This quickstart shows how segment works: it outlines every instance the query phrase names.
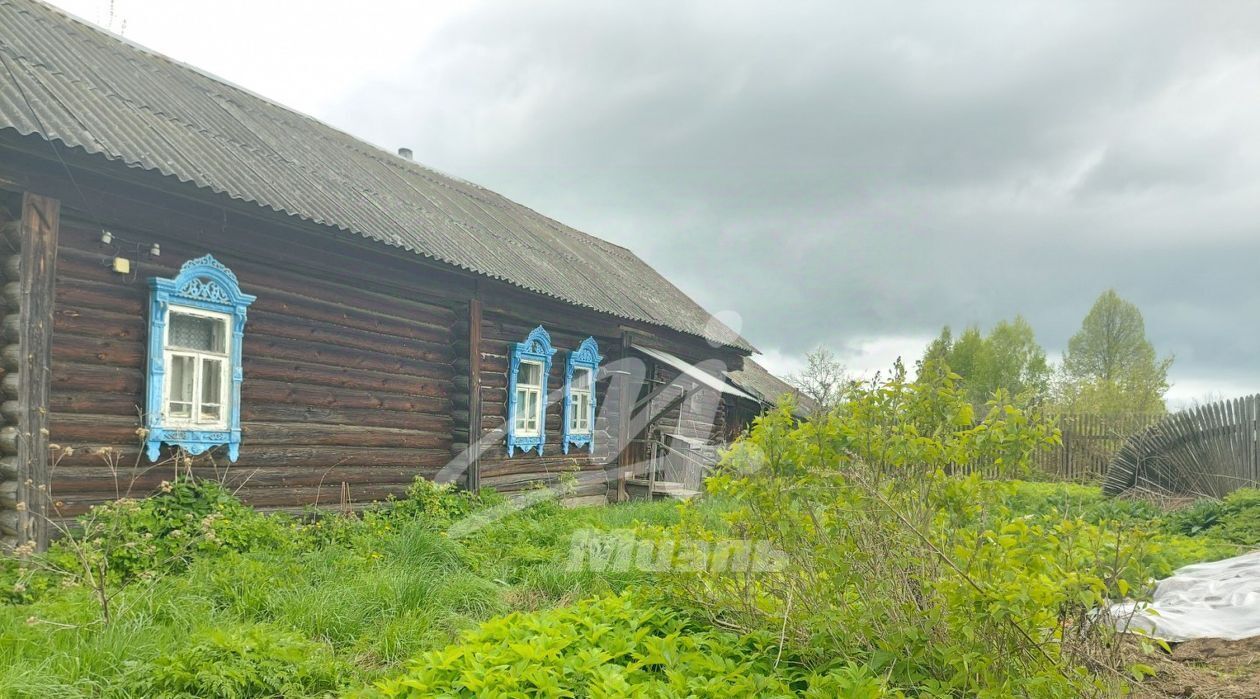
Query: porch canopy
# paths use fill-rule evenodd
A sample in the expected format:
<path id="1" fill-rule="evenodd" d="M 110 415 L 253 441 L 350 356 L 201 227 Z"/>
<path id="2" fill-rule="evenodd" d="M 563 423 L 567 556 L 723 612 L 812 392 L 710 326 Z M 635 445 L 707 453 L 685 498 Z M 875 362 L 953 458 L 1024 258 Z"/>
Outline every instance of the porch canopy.
<path id="1" fill-rule="evenodd" d="M 666 364 L 676 369 L 705 386 L 720 392 L 757 403 L 761 403 L 759 399 L 727 383 L 707 371 L 663 350 L 633 345 L 632 349 L 648 357 Z"/>

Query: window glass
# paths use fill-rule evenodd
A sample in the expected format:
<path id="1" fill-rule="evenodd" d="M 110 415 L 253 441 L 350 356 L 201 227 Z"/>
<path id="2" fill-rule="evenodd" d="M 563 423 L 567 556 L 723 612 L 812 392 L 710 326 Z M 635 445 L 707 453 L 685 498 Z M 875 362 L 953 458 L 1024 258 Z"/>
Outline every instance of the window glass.
<path id="1" fill-rule="evenodd" d="M 202 388 L 201 395 L 200 416 L 202 420 L 217 421 L 221 419 L 224 400 L 223 391 L 224 386 L 223 377 L 223 361 L 219 359 L 203 358 L 202 363 L 201 382 Z"/>
<path id="2" fill-rule="evenodd" d="M 590 391 L 590 382 L 591 370 L 580 368 L 574 372 L 572 387 L 574 391 Z"/>
<path id="3" fill-rule="evenodd" d="M 541 365 L 531 362 L 521 362 L 518 378 L 518 385 L 522 384 L 530 386 L 541 386 Z"/>
<path id="4" fill-rule="evenodd" d="M 194 357 L 182 355 L 171 355 L 171 368 L 168 413 L 172 418 L 187 419 L 191 418 L 194 393 L 196 366 Z"/>
<path id="5" fill-rule="evenodd" d="M 224 320 L 172 311 L 170 315 L 168 341 L 169 347 L 209 352 L 222 353 L 226 351 L 226 336 Z"/>

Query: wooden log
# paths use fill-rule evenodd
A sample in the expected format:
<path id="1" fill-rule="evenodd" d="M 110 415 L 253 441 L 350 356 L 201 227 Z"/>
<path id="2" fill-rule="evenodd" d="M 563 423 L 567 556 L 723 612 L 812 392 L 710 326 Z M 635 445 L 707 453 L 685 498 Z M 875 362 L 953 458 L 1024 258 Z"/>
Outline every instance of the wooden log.
<path id="1" fill-rule="evenodd" d="M 339 389 L 297 383 L 246 378 L 242 386 L 242 404 L 283 404 L 316 407 L 389 410 L 406 412 L 443 413 L 449 410 L 450 402 L 445 397 L 408 395 L 386 391 L 370 391 Z"/>
<path id="2" fill-rule="evenodd" d="M 16 480 L 9 480 L 5 481 L 0 481 L 0 507 L 11 509 L 15 507 L 17 499 L 18 484 Z"/>
<path id="3" fill-rule="evenodd" d="M 345 426 L 382 427 L 445 434 L 451 432 L 452 418 L 445 412 L 431 411 L 419 412 L 366 409 L 334 408 L 265 404 L 246 404 L 241 407 L 243 421 L 294 423 L 327 426 Z M 436 408 L 445 408 L 439 403 Z"/>
<path id="4" fill-rule="evenodd" d="M 241 487 L 245 493 L 257 488 L 322 486 L 335 497 L 338 483 L 377 485 L 408 485 L 419 475 L 430 476 L 437 471 L 433 467 L 412 469 L 387 466 L 340 465 L 319 469 L 296 468 L 283 466 L 259 468 L 219 468 L 199 467 L 193 469 L 194 477 L 225 481 L 230 484 Z M 153 494 L 163 481 L 171 481 L 172 470 L 165 467 L 114 472 L 104 467 L 59 467 L 55 473 L 55 497 L 59 499 L 82 495 L 100 494 L 107 496 L 139 497 Z"/>
<path id="5" fill-rule="evenodd" d="M 7 371 L 17 371 L 20 365 L 20 346 L 15 343 L 11 344 L 5 345 L 0 350 L 0 365 Z"/>
<path id="6" fill-rule="evenodd" d="M 326 468 L 336 466 L 386 466 L 407 469 L 439 468 L 450 460 L 449 450 L 444 447 L 427 449 L 348 447 L 328 447 L 297 445 L 253 445 L 243 442 L 238 463 L 229 465 L 234 470 L 268 467 L 286 467 L 302 469 Z M 103 466 L 107 459 L 98 452 L 101 447 L 110 447 L 113 451 L 113 457 L 125 469 L 135 466 L 153 466 L 141 452 L 137 441 L 130 444 L 88 444 L 66 445 L 76 447 L 72 454 L 60 457 L 58 467 Z M 218 463 L 220 468 L 229 467 L 227 460 L 218 450 L 208 455 L 199 456 L 197 460 L 206 463 Z M 169 468 L 169 453 L 164 449 L 157 462 Z"/>
<path id="7" fill-rule="evenodd" d="M 16 456 L 19 452 L 19 437 L 18 428 L 14 425 L 6 425 L 0 428 L 0 454 L 7 456 Z"/>
<path id="8" fill-rule="evenodd" d="M 408 339 L 440 343 L 455 322 L 450 308 L 441 304 L 418 302 L 415 296 L 390 298 L 387 302 L 377 295 L 365 294 L 353 286 L 322 284 L 309 279 L 289 280 L 273 266 L 269 266 L 265 275 L 253 275 L 250 270 L 261 270 L 247 262 L 234 261 L 231 266 L 241 281 L 242 289 L 259 297 L 251 307 L 251 321 L 256 314 L 278 317 L 298 317 L 313 320 L 330 326 L 361 330 Z M 172 277 L 177 270 L 144 262 L 135 263 L 138 281 L 125 285 L 102 264 L 100 255 L 69 249 L 63 257 L 65 269 L 61 279 L 70 283 L 62 298 L 99 307 L 108 298 L 122 298 L 133 304 L 147 297 L 147 290 L 139 295 L 135 292 L 143 289 L 143 278 L 153 276 Z M 381 312 L 391 308 L 393 313 Z"/>
<path id="9" fill-rule="evenodd" d="M 11 311 L 16 311 L 20 309 L 21 291 L 21 284 L 17 281 L 9 281 L 4 284 L 2 288 L 3 302 L 6 308 Z"/>
<path id="10" fill-rule="evenodd" d="M 8 256 L 0 257 L 0 268 L 3 272 L 4 278 L 9 281 L 15 281 L 20 279 L 21 275 L 21 257 L 18 255 L 10 255 Z"/>
<path id="11" fill-rule="evenodd" d="M 20 542 L 33 542 L 39 551 L 48 545 L 47 506 L 43 491 L 50 483 L 49 473 L 47 423 L 48 412 L 50 351 L 53 328 L 52 316 L 60 214 L 60 201 L 26 191 L 23 195 L 22 211 L 20 313 L 9 315 L 21 318 L 18 339 L 20 346 L 18 412 L 17 458 L 20 488 L 18 499 L 27 503 L 27 511 L 20 513 L 18 537 Z"/>
<path id="12" fill-rule="evenodd" d="M 15 457 L 4 457 L 0 459 L 0 480 L 12 480 L 17 478 L 17 465 Z"/>
<path id="13" fill-rule="evenodd" d="M 246 422 L 242 426 L 242 437 L 244 445 L 285 445 L 408 448 L 412 449 L 443 448 L 450 442 L 449 430 L 430 432 L 374 427 L 311 425 L 294 423 Z M 50 422 L 51 440 L 64 446 L 83 444 L 136 444 L 138 439 L 137 430 L 141 425 L 138 418 L 121 418 L 91 415 L 87 416 L 60 415 Z M 6 428 L 0 428 L 0 451 L 6 450 Z"/>

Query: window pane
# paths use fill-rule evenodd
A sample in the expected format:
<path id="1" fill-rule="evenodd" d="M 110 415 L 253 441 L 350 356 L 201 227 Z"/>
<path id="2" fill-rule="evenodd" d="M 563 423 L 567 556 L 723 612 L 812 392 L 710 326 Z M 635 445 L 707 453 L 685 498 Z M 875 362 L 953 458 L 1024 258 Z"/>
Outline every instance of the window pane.
<path id="1" fill-rule="evenodd" d="M 173 418 L 191 418 L 195 376 L 195 358 L 181 355 L 171 355 L 169 400 L 168 413 Z"/>
<path id="2" fill-rule="evenodd" d="M 589 397 L 589 393 L 583 392 L 575 392 L 572 397 L 571 431 L 581 433 L 589 430 L 589 410 L 590 406 Z"/>
<path id="3" fill-rule="evenodd" d="M 590 391 L 590 383 L 591 371 L 588 369 L 579 369 L 575 370 L 572 383 L 572 390 L 579 391 Z"/>
<path id="4" fill-rule="evenodd" d="M 518 388 L 516 392 L 516 403 L 515 430 L 520 431 L 526 429 L 526 425 L 529 412 L 527 406 L 528 396 L 528 392 L 523 389 Z"/>
<path id="5" fill-rule="evenodd" d="M 226 351 L 226 340 L 225 323 L 220 319 L 182 313 L 171 311 L 169 320 L 168 343 L 172 347 L 222 353 Z"/>
<path id="6" fill-rule="evenodd" d="M 541 386 L 541 365 L 530 362 L 522 362 L 518 376 L 518 384 L 523 384 L 533 386 Z"/>
<path id="7" fill-rule="evenodd" d="M 222 374 L 223 364 L 222 360 L 206 358 L 202 360 L 201 393 L 201 404 L 200 417 L 204 420 L 219 420 L 221 416 L 221 406 L 224 402 Z"/>

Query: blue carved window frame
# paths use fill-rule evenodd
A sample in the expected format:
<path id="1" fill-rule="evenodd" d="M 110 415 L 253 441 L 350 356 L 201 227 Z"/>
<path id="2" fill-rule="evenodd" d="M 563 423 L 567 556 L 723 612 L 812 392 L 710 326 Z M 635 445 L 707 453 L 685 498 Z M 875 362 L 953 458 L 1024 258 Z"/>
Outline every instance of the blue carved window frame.
<path id="1" fill-rule="evenodd" d="M 566 363 L 563 422 L 562 451 L 567 454 L 571 445 L 579 448 L 586 446 L 592 453 L 594 448 L 593 434 L 595 429 L 596 397 L 595 382 L 602 357 L 599 353 L 597 343 L 592 336 L 582 342 L 577 350 L 569 353 Z M 574 410 L 572 399 L 572 384 L 575 371 L 580 368 L 590 370 L 590 396 L 588 408 L 588 431 L 577 433 L 571 431 L 571 411 Z"/>
<path id="2" fill-rule="evenodd" d="M 517 449 L 527 453 L 532 449 L 542 456 L 546 436 L 545 419 L 547 408 L 547 382 L 555 352 L 547 331 L 540 325 L 529 333 L 524 342 L 511 344 L 506 429 L 507 433 L 506 440 L 507 452 L 510 458 Z M 540 410 L 537 435 L 517 435 L 516 425 L 517 403 L 517 382 L 522 361 L 536 362 L 542 365 L 541 379 Z"/>
<path id="3" fill-rule="evenodd" d="M 215 447 L 226 445 L 228 459 L 234 462 L 238 458 L 241 439 L 240 416 L 240 388 L 243 378 L 241 363 L 242 343 L 248 308 L 257 297 L 242 292 L 235 274 L 210 254 L 185 262 L 175 278 L 149 278 L 150 300 L 148 327 L 148 350 L 145 447 L 149 461 L 157 461 L 162 443 L 183 449 L 194 456 Z M 228 353 L 230 383 L 224 423 L 227 429 L 206 429 L 170 423 L 164 419 L 166 382 L 165 363 L 168 319 L 172 308 L 206 311 L 226 315 L 231 323 Z"/>

